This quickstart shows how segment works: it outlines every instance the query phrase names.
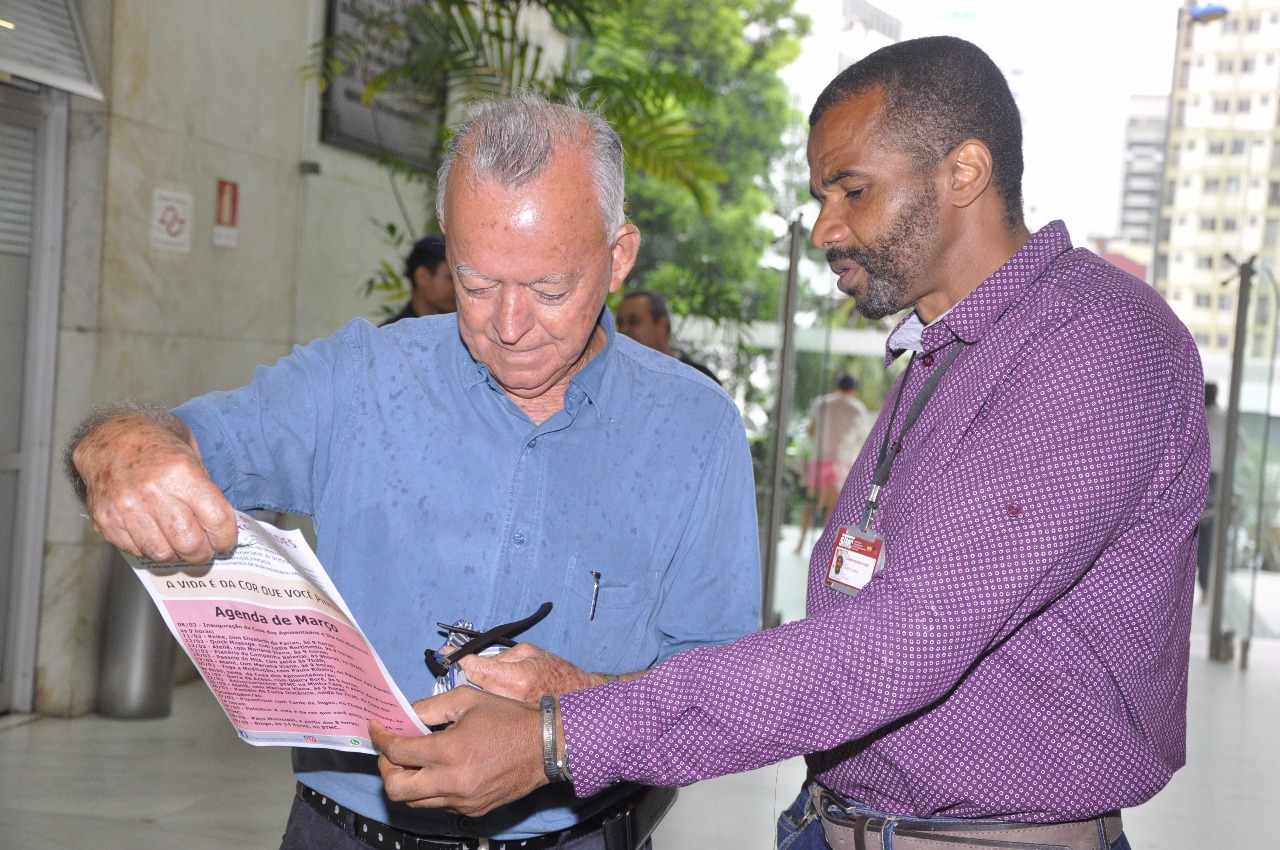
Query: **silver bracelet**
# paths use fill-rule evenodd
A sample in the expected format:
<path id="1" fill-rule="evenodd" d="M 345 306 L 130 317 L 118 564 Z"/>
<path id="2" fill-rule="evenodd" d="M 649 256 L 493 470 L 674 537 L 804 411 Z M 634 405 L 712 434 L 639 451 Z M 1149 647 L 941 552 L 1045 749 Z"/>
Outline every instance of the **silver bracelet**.
<path id="1" fill-rule="evenodd" d="M 557 756 L 555 717 L 555 709 L 556 701 L 554 696 L 550 694 L 543 694 L 540 699 L 540 704 L 542 724 L 543 765 L 545 775 L 550 783 L 564 781 L 561 763 Z"/>

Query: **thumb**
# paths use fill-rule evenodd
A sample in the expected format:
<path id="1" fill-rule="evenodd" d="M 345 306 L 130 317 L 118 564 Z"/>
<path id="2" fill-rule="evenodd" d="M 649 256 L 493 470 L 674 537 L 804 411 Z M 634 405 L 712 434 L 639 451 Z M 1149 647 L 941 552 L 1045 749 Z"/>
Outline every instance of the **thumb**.
<path id="1" fill-rule="evenodd" d="M 504 660 L 503 656 L 512 653 L 501 653 L 492 657 L 472 656 L 462 659 L 457 663 L 463 668 L 469 682 L 489 693 L 520 701 L 536 701 L 543 691 L 534 692 L 525 665 Z"/>
<path id="2" fill-rule="evenodd" d="M 455 722 L 473 705 L 478 692 L 474 688 L 461 687 L 413 703 L 412 707 L 423 724 L 429 727 L 440 726 Z"/>

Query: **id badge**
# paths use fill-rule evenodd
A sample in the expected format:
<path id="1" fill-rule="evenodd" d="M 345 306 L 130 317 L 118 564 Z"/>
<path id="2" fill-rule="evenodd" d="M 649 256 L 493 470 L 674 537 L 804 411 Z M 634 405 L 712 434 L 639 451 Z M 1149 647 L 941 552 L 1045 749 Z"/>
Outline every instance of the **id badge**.
<path id="1" fill-rule="evenodd" d="M 852 596 L 857 594 L 883 566 L 885 558 L 884 539 L 872 529 L 864 531 L 855 526 L 839 528 L 836 543 L 824 582 L 829 587 Z"/>

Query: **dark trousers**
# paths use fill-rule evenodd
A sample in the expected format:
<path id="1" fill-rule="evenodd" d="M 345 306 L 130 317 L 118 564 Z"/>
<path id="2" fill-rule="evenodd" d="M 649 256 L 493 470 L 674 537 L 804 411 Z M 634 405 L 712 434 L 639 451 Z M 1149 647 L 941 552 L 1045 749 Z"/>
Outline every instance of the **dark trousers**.
<path id="1" fill-rule="evenodd" d="M 355 837 L 351 829 L 344 830 L 322 817 L 308 805 L 295 797 L 281 845 L 279 850 L 369 850 L 369 846 Z M 599 830 L 555 844 L 556 850 L 605 850 L 603 831 Z M 641 850 L 651 850 L 651 844 L 647 841 Z"/>

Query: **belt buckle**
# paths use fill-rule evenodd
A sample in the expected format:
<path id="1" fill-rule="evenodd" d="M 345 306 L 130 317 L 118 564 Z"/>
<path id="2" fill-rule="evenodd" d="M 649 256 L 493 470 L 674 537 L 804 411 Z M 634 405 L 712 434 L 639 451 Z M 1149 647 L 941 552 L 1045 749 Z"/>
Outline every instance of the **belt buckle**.
<path id="1" fill-rule="evenodd" d="M 488 837 L 481 837 L 478 839 L 477 850 L 490 850 L 490 843 Z"/>

